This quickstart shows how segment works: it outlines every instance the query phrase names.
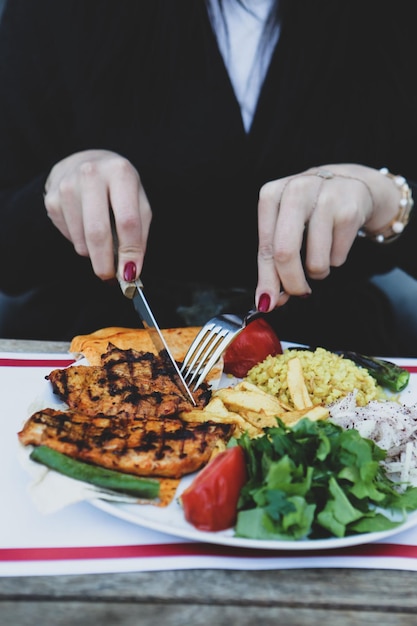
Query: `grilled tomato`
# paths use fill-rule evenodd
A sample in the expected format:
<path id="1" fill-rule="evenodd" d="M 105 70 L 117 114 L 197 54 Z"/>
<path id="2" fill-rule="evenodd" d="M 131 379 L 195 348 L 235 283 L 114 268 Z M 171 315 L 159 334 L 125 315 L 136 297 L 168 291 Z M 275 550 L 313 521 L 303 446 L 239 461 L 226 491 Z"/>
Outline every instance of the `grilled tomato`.
<path id="1" fill-rule="evenodd" d="M 264 318 L 256 318 L 245 327 L 238 335 L 228 347 L 224 355 L 224 372 L 240 378 L 245 377 L 250 369 L 270 355 L 274 356 L 283 352 L 280 340 L 273 329 Z"/>

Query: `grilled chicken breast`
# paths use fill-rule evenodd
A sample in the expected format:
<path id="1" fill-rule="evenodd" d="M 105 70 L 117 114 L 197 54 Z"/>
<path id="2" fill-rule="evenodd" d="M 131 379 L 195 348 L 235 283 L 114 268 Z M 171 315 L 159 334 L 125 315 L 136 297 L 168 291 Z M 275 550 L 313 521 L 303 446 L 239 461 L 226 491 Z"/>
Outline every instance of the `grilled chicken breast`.
<path id="1" fill-rule="evenodd" d="M 132 350 L 122 350 L 111 346 L 103 358 L 103 365 L 86 367 L 81 365 L 52 371 L 46 378 L 51 382 L 54 393 L 71 408 L 90 416 L 123 414 L 127 417 L 154 418 L 159 416 L 176 415 L 182 411 L 187 411 L 193 408 L 172 379 L 163 360 L 151 353 L 143 353 Z M 193 394 L 197 406 L 202 407 L 206 405 L 212 394 L 206 385 Z"/>
<path id="2" fill-rule="evenodd" d="M 186 474 L 196 471 L 208 462 L 219 440 L 227 440 L 231 433 L 232 425 L 204 423 L 196 424 L 183 422 L 175 417 L 144 419 L 130 418 L 123 415 L 115 415 L 91 417 L 73 410 L 61 411 L 47 408 L 32 415 L 26 423 L 18 436 L 23 445 L 45 445 L 73 458 L 120 471 L 141 476 L 156 476 L 178 478 Z"/>

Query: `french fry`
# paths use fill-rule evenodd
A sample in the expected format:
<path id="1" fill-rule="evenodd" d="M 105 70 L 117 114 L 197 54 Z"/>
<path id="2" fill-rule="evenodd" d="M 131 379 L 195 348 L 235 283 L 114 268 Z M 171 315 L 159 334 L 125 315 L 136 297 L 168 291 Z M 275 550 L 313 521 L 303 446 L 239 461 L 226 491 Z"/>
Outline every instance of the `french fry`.
<path id="1" fill-rule="evenodd" d="M 199 409 L 194 409 L 180 413 L 180 417 L 183 421 L 190 422 L 196 422 L 200 423 L 210 421 L 217 423 L 231 424 L 235 423 L 239 425 L 244 425 L 244 418 L 239 414 L 226 410 L 217 411 L 215 406 L 207 408 L 206 406 L 203 410 Z M 225 410 L 224 404 L 223 406 Z"/>
<path id="2" fill-rule="evenodd" d="M 297 356 L 288 361 L 287 366 L 288 366 L 287 381 L 289 392 L 296 409 L 304 409 L 308 407 L 312 407 L 313 403 L 309 395 L 305 382 L 300 359 Z"/>
<path id="3" fill-rule="evenodd" d="M 257 388 L 254 390 L 243 387 L 239 384 L 234 387 L 223 388 L 219 389 L 215 392 L 215 396 L 221 399 L 228 409 L 240 413 L 240 409 L 258 412 L 262 412 L 269 415 L 278 415 L 285 413 L 286 409 L 282 405 L 275 397 Z"/>
<path id="4" fill-rule="evenodd" d="M 278 399 L 262 390 L 250 383 L 243 381 L 234 387 L 223 388 L 216 391 L 214 395 L 222 400 L 227 409 L 242 416 L 246 423 L 246 430 L 254 435 L 262 434 L 264 429 L 268 427 L 272 427 L 277 425 L 277 417 L 286 413 L 286 409 Z"/>
<path id="5" fill-rule="evenodd" d="M 200 423 L 209 421 L 214 423 L 235 424 L 234 436 L 239 437 L 243 432 L 247 432 L 251 438 L 263 433 L 262 428 L 255 428 L 241 415 L 235 412 L 230 411 L 224 404 L 221 399 L 217 397 L 213 397 L 207 405 L 202 409 L 193 409 L 189 411 L 180 413 L 180 417 L 183 421 Z"/>
<path id="6" fill-rule="evenodd" d="M 280 417 L 284 424 L 288 426 L 293 426 L 299 421 L 304 418 L 307 418 L 313 421 L 316 421 L 328 419 L 329 415 L 329 411 L 326 407 L 319 405 L 310 408 L 300 409 L 298 410 L 290 411 Z"/>
<path id="7" fill-rule="evenodd" d="M 262 398 L 267 402 L 271 399 L 271 394 L 261 389 L 261 388 L 250 382 L 245 380 L 241 380 L 234 388 L 240 391 L 251 391 L 258 394 L 262 395 Z M 276 403 L 277 409 L 280 407 L 285 411 L 292 410 L 290 406 L 282 401 L 275 397 L 274 398 L 274 402 Z"/>

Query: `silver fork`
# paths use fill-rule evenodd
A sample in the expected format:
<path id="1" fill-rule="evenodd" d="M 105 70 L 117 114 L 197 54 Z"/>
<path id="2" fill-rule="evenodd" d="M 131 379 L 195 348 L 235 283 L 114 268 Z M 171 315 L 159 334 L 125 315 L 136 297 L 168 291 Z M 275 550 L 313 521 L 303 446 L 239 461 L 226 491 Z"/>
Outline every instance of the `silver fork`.
<path id="1" fill-rule="evenodd" d="M 257 310 L 252 309 L 245 316 L 241 316 L 233 314 L 221 314 L 210 319 L 202 328 L 190 346 L 185 357 L 180 371 L 189 388 L 194 381 L 193 391 L 196 391 L 211 370 L 229 345 L 250 322 L 260 314 Z"/>

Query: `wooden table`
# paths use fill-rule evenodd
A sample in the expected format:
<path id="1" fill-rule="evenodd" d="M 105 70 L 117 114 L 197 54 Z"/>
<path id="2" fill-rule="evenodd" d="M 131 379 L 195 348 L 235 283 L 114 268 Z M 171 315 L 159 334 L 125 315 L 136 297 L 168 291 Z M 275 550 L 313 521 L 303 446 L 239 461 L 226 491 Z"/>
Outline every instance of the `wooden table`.
<path id="1" fill-rule="evenodd" d="M 279 571 L 188 570 L 136 573 L 0 578 L 0 624 L 13 626 L 52 625 L 87 625 L 113 626 L 121 624 L 129 626 L 163 624 L 167 626 L 232 625 L 303 625 L 360 626 L 369 624 L 388 625 L 417 625 L 417 573 L 404 571 L 357 569 L 294 569 Z M 67 343 L 0 340 L 0 351 L 29 352 L 67 352 Z"/>

